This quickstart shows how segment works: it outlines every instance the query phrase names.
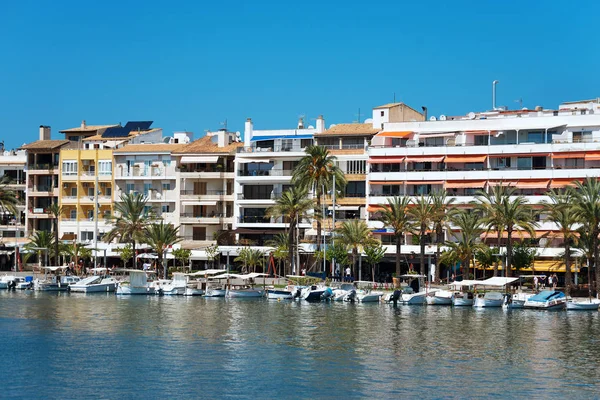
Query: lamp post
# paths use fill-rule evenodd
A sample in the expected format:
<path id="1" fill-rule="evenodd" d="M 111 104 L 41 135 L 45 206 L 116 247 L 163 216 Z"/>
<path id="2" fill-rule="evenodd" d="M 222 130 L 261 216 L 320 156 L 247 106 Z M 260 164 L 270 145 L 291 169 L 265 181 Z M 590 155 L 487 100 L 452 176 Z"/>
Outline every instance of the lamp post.
<path id="1" fill-rule="evenodd" d="M 496 110 L 496 86 L 499 82 L 498 80 L 494 80 L 492 83 L 492 110 Z"/>

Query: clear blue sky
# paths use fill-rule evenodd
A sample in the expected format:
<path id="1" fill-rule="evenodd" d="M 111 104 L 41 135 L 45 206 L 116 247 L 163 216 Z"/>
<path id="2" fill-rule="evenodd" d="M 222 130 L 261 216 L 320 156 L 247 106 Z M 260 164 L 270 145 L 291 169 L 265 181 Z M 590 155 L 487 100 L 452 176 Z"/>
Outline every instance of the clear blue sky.
<path id="1" fill-rule="evenodd" d="M 207 129 L 216 130 L 226 118 L 229 129 L 242 131 L 245 119 L 252 116 L 256 129 L 293 128 L 300 114 L 306 114 L 309 125 L 321 113 L 328 124 L 355 121 L 360 107 L 362 120 L 370 115 L 371 108 L 398 99 L 418 109 L 426 104 L 432 115 L 453 115 L 491 108 L 491 82 L 498 78 L 498 105 L 519 106 L 513 100 L 522 98 L 525 106 L 555 107 L 562 101 L 600 97 L 600 47 L 597 32 L 600 1 L 388 1 L 371 2 L 325 1 L 222 1 L 214 2 L 142 1 L 4 1 L 0 11 L 0 120 L 7 149 L 37 139 L 39 124 L 52 125 L 53 138 L 62 138 L 57 131 L 79 125 L 84 118 L 89 125 L 151 119 L 168 134 L 175 130 L 191 130 L 197 139 Z"/>

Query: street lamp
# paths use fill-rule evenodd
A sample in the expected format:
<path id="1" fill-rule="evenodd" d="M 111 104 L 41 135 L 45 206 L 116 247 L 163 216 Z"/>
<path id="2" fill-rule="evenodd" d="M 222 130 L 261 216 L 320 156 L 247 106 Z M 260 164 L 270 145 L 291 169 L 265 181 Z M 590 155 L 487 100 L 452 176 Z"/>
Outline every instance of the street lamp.
<path id="1" fill-rule="evenodd" d="M 494 80 L 492 83 L 492 110 L 496 110 L 496 86 L 499 82 L 498 80 Z"/>

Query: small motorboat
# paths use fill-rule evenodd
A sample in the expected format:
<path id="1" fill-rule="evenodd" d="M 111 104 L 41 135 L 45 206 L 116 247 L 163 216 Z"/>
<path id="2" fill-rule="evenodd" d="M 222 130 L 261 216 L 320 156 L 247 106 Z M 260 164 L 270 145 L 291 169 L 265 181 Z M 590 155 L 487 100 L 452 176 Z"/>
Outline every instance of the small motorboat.
<path id="1" fill-rule="evenodd" d="M 502 307 L 506 309 L 523 309 L 525 301 L 530 298 L 534 294 L 530 293 L 519 292 L 514 294 L 505 294 L 503 303 Z"/>
<path id="2" fill-rule="evenodd" d="M 226 293 L 226 289 L 222 287 L 214 286 L 212 287 L 208 287 L 204 293 L 204 297 L 225 297 Z"/>
<path id="3" fill-rule="evenodd" d="M 206 291 L 209 280 L 209 276 L 211 276 L 225 272 L 227 270 L 221 269 L 209 269 L 198 271 L 193 273 L 185 274 L 177 272 L 173 274 L 173 279 L 183 279 L 182 276 L 185 276 L 186 284 L 184 295 L 187 296 L 201 296 L 206 294 Z M 213 296 L 216 297 L 223 297 L 225 294 L 224 290 L 222 296 Z"/>
<path id="4" fill-rule="evenodd" d="M 10 275 L 5 275 L 1 277 L 0 278 L 0 289 L 7 289 L 11 288 L 13 283 L 17 278 L 16 276 Z"/>
<path id="5" fill-rule="evenodd" d="M 356 296 L 359 302 L 363 303 L 372 302 L 380 302 L 381 299 L 384 294 L 383 292 L 369 291 L 365 291 L 361 290 L 356 293 Z"/>
<path id="6" fill-rule="evenodd" d="M 294 298 L 294 294 L 293 292 L 289 290 L 279 289 L 267 289 L 267 299 L 274 299 L 279 300 L 283 299 L 290 300 Z"/>
<path id="7" fill-rule="evenodd" d="M 578 299 L 569 299 L 566 304 L 566 309 L 569 311 L 598 311 L 600 304 L 600 299 L 584 298 Z"/>
<path id="8" fill-rule="evenodd" d="M 409 305 L 422 305 L 426 304 L 426 298 L 428 293 L 424 291 L 419 292 L 415 292 L 410 288 L 405 288 L 402 292 L 400 300 L 402 304 Z"/>
<path id="9" fill-rule="evenodd" d="M 461 307 L 463 306 L 472 307 L 474 303 L 474 296 L 472 292 L 455 292 L 452 301 L 452 305 L 454 306 Z"/>
<path id="10" fill-rule="evenodd" d="M 340 287 L 332 289 L 333 293 L 332 299 L 330 300 L 337 301 L 344 301 L 346 296 L 347 295 L 352 291 L 354 290 L 355 292 L 355 288 L 353 284 L 344 283 Z"/>
<path id="11" fill-rule="evenodd" d="M 152 282 L 148 282 L 147 276 L 147 272 L 142 270 L 126 269 L 122 269 L 120 270 L 116 270 L 116 272 L 120 272 L 129 273 L 129 280 L 125 281 L 119 282 L 116 292 L 116 294 L 121 295 L 153 295 L 155 292 L 155 288 L 152 284 Z"/>
<path id="12" fill-rule="evenodd" d="M 563 292 L 552 290 L 547 290 L 539 293 L 533 296 L 526 300 L 524 304 L 524 308 L 528 309 L 551 310 L 555 310 L 564 309 L 566 305 L 567 301 L 565 294 Z"/>
<path id="13" fill-rule="evenodd" d="M 16 277 L 14 281 L 13 280 L 15 289 L 19 290 L 23 290 L 30 289 L 32 286 L 32 282 L 23 277 Z"/>
<path id="14" fill-rule="evenodd" d="M 483 294 L 479 293 L 474 300 L 473 306 L 477 308 L 483 308 L 502 307 L 504 300 L 504 295 L 499 292 L 487 292 Z"/>
<path id="15" fill-rule="evenodd" d="M 96 275 L 85 278 L 75 283 L 69 284 L 69 290 L 72 292 L 92 293 L 105 292 L 115 292 L 118 283 L 113 277 Z"/>
<path id="16" fill-rule="evenodd" d="M 236 287 L 228 289 L 226 293 L 225 297 L 230 298 L 257 298 L 264 297 L 265 291 L 261 289 L 250 287 L 245 287 L 239 286 L 241 287 Z"/>
<path id="17" fill-rule="evenodd" d="M 438 290 L 432 293 L 431 293 L 426 297 L 426 301 L 428 305 L 452 305 L 454 295 L 454 291 L 444 290 Z"/>

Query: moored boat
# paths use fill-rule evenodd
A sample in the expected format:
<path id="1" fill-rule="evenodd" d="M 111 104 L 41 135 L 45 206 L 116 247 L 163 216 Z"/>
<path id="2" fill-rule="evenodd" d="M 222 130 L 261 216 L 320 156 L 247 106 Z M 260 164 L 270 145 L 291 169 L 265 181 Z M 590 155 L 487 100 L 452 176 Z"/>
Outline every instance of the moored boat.
<path id="1" fill-rule="evenodd" d="M 293 299 L 293 292 L 289 290 L 279 289 L 267 289 L 267 298 L 270 299 L 278 299 L 276 300 L 285 299 Z"/>
<path id="2" fill-rule="evenodd" d="M 69 290 L 72 292 L 92 293 L 103 292 L 115 292 L 118 283 L 113 277 L 107 276 L 102 276 L 98 275 L 96 276 L 92 276 L 82 279 L 75 283 L 69 284 Z"/>
<path id="3" fill-rule="evenodd" d="M 553 310 L 564 309 L 566 305 L 567 301 L 565 294 L 563 292 L 552 290 L 547 290 L 539 293 L 533 296 L 526 300 L 524 304 L 524 308 L 529 309 L 549 310 Z"/>
<path id="4" fill-rule="evenodd" d="M 566 304 L 566 309 L 570 311 L 598 311 L 600 304 L 600 299 L 584 298 L 579 299 L 569 299 Z"/>
<path id="5" fill-rule="evenodd" d="M 514 294 L 505 294 L 504 301 L 502 307 L 506 309 L 520 309 L 524 308 L 524 304 L 526 300 L 530 298 L 534 294 L 530 293 L 519 292 Z"/>
<path id="6" fill-rule="evenodd" d="M 504 295 L 499 292 L 484 292 L 486 293 L 481 293 L 477 295 L 474 299 L 473 306 L 477 308 L 483 308 L 502 307 L 504 299 Z"/>
<path id="7" fill-rule="evenodd" d="M 234 287 L 227 290 L 225 297 L 232 298 L 256 298 L 263 297 L 265 293 L 263 289 L 254 288 L 250 287 Z"/>
<path id="8" fill-rule="evenodd" d="M 128 273 L 129 277 L 128 281 L 119 282 L 116 292 L 116 294 L 121 295 L 147 295 L 155 293 L 155 289 L 148 280 L 146 272 L 141 270 L 127 269 L 123 269 L 115 271 L 118 272 Z"/>
<path id="9" fill-rule="evenodd" d="M 429 294 L 426 298 L 427 305 L 452 305 L 454 295 L 454 291 L 444 290 L 439 290 Z"/>
<path id="10" fill-rule="evenodd" d="M 379 302 L 384 294 L 383 292 L 371 291 L 358 291 L 356 296 L 359 302 L 363 303 L 372 302 Z"/>

